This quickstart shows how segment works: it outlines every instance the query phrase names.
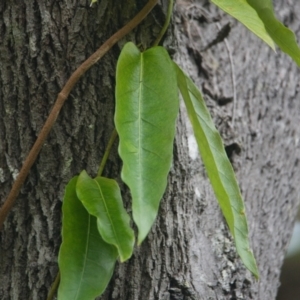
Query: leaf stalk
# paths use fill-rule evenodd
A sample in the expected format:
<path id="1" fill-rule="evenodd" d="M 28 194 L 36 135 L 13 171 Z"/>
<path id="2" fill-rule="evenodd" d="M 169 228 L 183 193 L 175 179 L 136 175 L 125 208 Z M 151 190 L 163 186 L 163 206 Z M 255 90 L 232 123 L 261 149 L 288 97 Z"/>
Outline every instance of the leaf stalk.
<path id="1" fill-rule="evenodd" d="M 158 45 L 166 32 L 169 26 L 172 14 L 173 8 L 174 0 L 169 0 L 168 8 L 167 13 L 166 19 L 164 24 L 161 30 L 154 43 L 153 42 L 153 47 Z"/>
<path id="2" fill-rule="evenodd" d="M 105 166 L 110 153 L 112 147 L 114 142 L 118 135 L 116 130 L 115 127 L 112 133 L 106 149 L 103 157 L 98 170 L 97 176 L 101 176 Z"/>

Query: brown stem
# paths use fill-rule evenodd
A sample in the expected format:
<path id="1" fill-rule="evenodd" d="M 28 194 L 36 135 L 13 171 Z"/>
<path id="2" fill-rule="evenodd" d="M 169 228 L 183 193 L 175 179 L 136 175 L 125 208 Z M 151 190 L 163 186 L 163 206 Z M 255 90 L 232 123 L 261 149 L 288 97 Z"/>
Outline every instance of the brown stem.
<path id="1" fill-rule="evenodd" d="M 144 19 L 158 2 L 158 0 L 149 0 L 142 10 L 122 28 L 113 35 L 94 53 L 75 70 L 59 94 L 53 107 L 35 143 L 29 153 L 21 169 L 17 178 L 14 183 L 8 196 L 0 210 L 0 230 L 1 230 L 4 222 L 15 201 L 26 178 L 42 147 L 49 133 L 55 122 L 64 103 L 74 86 L 83 74 L 112 48 L 113 45 L 130 32 Z"/>

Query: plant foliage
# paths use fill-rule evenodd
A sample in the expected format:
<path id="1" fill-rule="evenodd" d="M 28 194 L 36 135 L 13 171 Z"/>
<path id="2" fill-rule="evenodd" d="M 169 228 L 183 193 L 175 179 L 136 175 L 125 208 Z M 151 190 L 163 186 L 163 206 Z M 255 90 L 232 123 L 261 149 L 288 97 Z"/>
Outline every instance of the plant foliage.
<path id="1" fill-rule="evenodd" d="M 246 0 L 256 11 L 259 17 L 263 22 L 268 33 L 274 41 L 280 48 L 284 52 L 290 56 L 297 64 L 300 68 L 300 49 L 295 38 L 295 34 L 278 20 L 276 18 L 271 0 Z"/>
<path id="2" fill-rule="evenodd" d="M 129 216 L 123 206 L 122 199 L 119 187 L 115 180 L 102 177 L 97 177 L 93 179 L 84 171 L 82 171 L 77 181 L 76 190 L 77 196 L 89 214 L 97 218 L 97 226 L 100 234 L 106 243 L 116 246 L 122 263 L 131 257 L 133 251 L 134 241 L 134 233 L 129 224 L 130 220 Z"/>
<path id="3" fill-rule="evenodd" d="M 132 202 L 133 217 L 139 231 L 139 244 L 144 240 L 152 226 L 157 215 L 159 204 L 166 187 L 168 173 L 171 166 L 175 131 L 175 122 L 179 111 L 178 88 L 183 96 L 199 147 L 201 155 L 217 198 L 235 241 L 238 252 L 246 267 L 258 278 L 258 272 L 254 257 L 249 247 L 248 236 L 248 231 L 243 201 L 230 163 L 224 149 L 221 138 L 214 125 L 200 93 L 192 82 L 170 58 L 163 47 L 154 47 L 142 53 L 138 49 L 133 43 L 126 43 L 120 55 L 117 66 L 116 97 L 116 106 L 115 121 L 120 140 L 119 147 L 119 152 L 123 161 L 122 178 L 129 187 L 132 195 Z M 93 237 L 99 239 L 105 247 L 117 247 L 121 262 L 127 259 L 132 255 L 134 239 L 133 232 L 129 225 L 129 218 L 123 207 L 119 187 L 114 180 L 101 177 L 91 178 L 84 170 L 78 178 L 72 179 L 66 190 L 66 195 L 64 201 L 63 242 L 60 254 L 60 265 L 62 276 L 66 277 L 68 264 L 64 265 L 65 253 L 73 257 L 73 243 L 67 243 L 68 232 L 74 232 L 75 228 L 69 229 L 67 221 L 72 216 L 68 209 L 72 200 L 78 207 L 76 211 L 80 209 L 81 216 L 93 222 Z M 98 254 L 102 252 L 101 246 L 96 253 L 84 238 L 80 244 L 77 240 L 77 246 L 81 246 L 81 251 Z M 81 226 L 82 221 L 77 218 L 73 213 L 73 227 Z M 86 264 L 80 264 L 77 271 L 81 274 L 85 272 Z M 76 284 L 80 296 L 87 287 Z M 95 276 L 103 271 L 99 269 L 88 269 Z M 59 293 L 63 295 L 63 287 L 67 285 L 63 279 Z M 110 259 L 111 264 L 115 261 L 116 257 L 115 253 Z M 95 262 L 97 258 L 89 257 L 89 261 Z M 105 276 L 105 285 L 110 273 Z M 95 231 L 96 225 L 98 229 L 97 235 Z"/>
<path id="4" fill-rule="evenodd" d="M 275 50 L 274 42 L 266 30 L 263 22 L 260 18 L 255 10 L 252 6 L 248 4 L 246 0 L 211 0 L 213 3 L 230 15 L 235 18 L 244 25 L 255 34 L 259 37 L 273 49 Z"/>
<path id="5" fill-rule="evenodd" d="M 181 93 L 195 134 L 201 156 L 214 192 L 235 242 L 238 253 L 246 267 L 258 278 L 259 274 L 255 259 L 249 245 L 247 223 L 244 204 L 233 169 L 227 156 L 220 135 L 216 129 L 200 92 L 192 81 L 170 58 L 166 50 L 162 47 L 156 46 L 142 52 L 131 41 L 123 47 L 117 64 L 116 81 L 116 100 L 115 123 L 119 138 L 119 153 L 123 163 L 121 178 L 129 187 L 132 198 L 132 210 L 133 218 L 138 230 L 138 245 L 146 238 L 156 218 L 161 200 L 167 185 L 167 178 L 172 162 L 176 120 L 179 110 L 178 90 Z M 102 177 L 92 178 L 83 170 L 80 175 L 72 178 L 66 188 L 63 203 L 63 214 L 62 243 L 59 254 L 59 264 L 61 279 L 58 295 L 59 300 L 71 299 L 84 300 L 93 299 L 104 291 L 112 275 L 115 263 L 118 258 L 123 262 L 130 258 L 133 252 L 135 237 L 130 225 L 130 218 L 123 206 L 120 188 L 115 180 Z M 219 7 L 237 19 L 274 49 L 274 42 L 300 66 L 300 51 L 293 33 L 279 22 L 275 17 L 271 0 L 211 0 Z"/>
<path id="6" fill-rule="evenodd" d="M 215 127 L 212 119 L 206 107 L 205 103 L 201 94 L 189 77 L 176 65 L 178 80 L 178 85 L 184 100 L 188 115 L 192 125 L 200 153 L 203 161 L 216 197 L 226 220 L 232 235 L 234 237 L 237 251 L 246 267 L 258 278 L 258 271 L 254 257 L 249 245 L 248 236 L 248 229 L 243 200 L 235 177 L 233 169 L 227 155 L 220 135 Z"/>
<path id="7" fill-rule="evenodd" d="M 62 239 L 58 260 L 61 280 L 58 292 L 58 300 L 84 300 L 93 299 L 104 291 L 113 273 L 114 267 L 118 254 L 117 248 L 104 242 L 98 232 L 96 218 L 88 213 L 77 196 L 76 187 L 78 176 L 72 178 L 66 187 L 65 195 L 63 201 L 63 216 Z"/>
<path id="8" fill-rule="evenodd" d="M 130 189 L 132 197 L 132 204 L 133 218 L 139 230 L 138 239 L 139 245 L 147 235 L 157 215 L 160 201 L 164 193 L 167 183 L 167 176 L 171 166 L 173 154 L 173 143 L 175 132 L 175 123 L 179 107 L 176 79 L 172 62 L 166 50 L 162 47 L 154 47 L 141 53 L 133 43 L 126 43 L 120 55 L 117 66 L 116 83 L 116 102 L 115 123 L 119 138 L 119 153 L 123 162 L 122 179 Z"/>
<path id="9" fill-rule="evenodd" d="M 216 5 L 226 12 L 238 20 L 270 46 L 271 48 L 275 50 L 274 43 L 278 45 L 282 51 L 289 55 L 297 64 L 300 68 L 300 49 L 297 43 L 294 33 L 280 22 L 276 17 L 274 13 L 273 5 L 271 0 L 210 0 Z"/>

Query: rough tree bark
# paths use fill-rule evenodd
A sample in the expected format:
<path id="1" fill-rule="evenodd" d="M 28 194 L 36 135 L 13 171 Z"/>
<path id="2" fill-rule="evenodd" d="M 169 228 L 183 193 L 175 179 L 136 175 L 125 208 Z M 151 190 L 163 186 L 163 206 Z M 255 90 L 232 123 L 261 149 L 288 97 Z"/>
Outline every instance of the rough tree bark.
<path id="1" fill-rule="evenodd" d="M 236 254 L 234 246 L 218 207 L 201 162 L 196 156 L 195 143 L 183 107 L 177 125 L 177 133 L 174 151 L 174 162 L 169 178 L 168 189 L 162 202 L 158 218 L 148 238 L 127 263 L 117 264 L 114 276 L 102 300 L 237 299 L 275 299 L 278 285 L 280 269 L 296 212 L 300 191 L 299 158 L 300 110 L 299 91 L 300 73 L 291 60 L 279 53 L 275 53 L 240 25 L 204 0 L 177 0 L 172 26 L 165 40 L 165 45 L 203 91 L 207 103 L 222 134 L 239 181 L 246 204 L 252 244 L 259 266 L 261 278 L 258 282 L 245 270 Z M 83 169 L 94 175 L 113 127 L 115 70 L 116 60 L 125 41 L 131 40 L 148 47 L 157 34 L 163 21 L 167 1 L 163 0 L 148 17 L 141 26 L 119 43 L 95 66 L 79 82 L 66 103 L 25 184 L 18 199 L 1 232 L 0 261 L 0 298 L 4 300 L 13 299 L 45 299 L 49 288 L 57 272 L 57 256 L 60 243 L 61 202 L 65 185 L 69 179 Z M 142 7 L 146 0 L 136 1 L 99 0 L 94 8 L 89 7 L 89 1 L 17 0 L 19 1 L 0 1 L 0 197 L 4 200 L 58 93 L 73 70 Z M 280 18 L 300 35 L 300 18 L 294 13 L 300 10 L 300 2 L 296 0 L 274 2 Z M 121 167 L 116 144 L 105 171 L 106 176 L 117 177 Z M 232 28 L 227 41 L 231 50 L 232 60 L 224 41 L 207 48 L 219 33 L 218 24 L 222 27 L 229 22 Z M 233 91 L 231 62 L 234 66 L 237 96 L 233 102 Z M 124 193 L 128 195 L 126 187 L 122 185 Z"/>

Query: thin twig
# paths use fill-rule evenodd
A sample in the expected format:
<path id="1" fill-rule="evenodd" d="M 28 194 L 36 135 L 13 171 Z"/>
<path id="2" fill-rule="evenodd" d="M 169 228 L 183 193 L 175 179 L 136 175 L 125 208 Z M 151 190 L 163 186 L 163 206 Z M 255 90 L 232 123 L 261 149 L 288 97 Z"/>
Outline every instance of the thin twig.
<path id="1" fill-rule="evenodd" d="M 170 23 L 171 18 L 173 9 L 174 0 L 169 0 L 168 8 L 167 13 L 166 19 L 164 24 L 161 30 L 154 43 L 153 42 L 153 46 L 157 46 L 163 37 L 167 30 Z"/>
<path id="2" fill-rule="evenodd" d="M 59 270 L 54 281 L 52 285 L 51 286 L 50 290 L 47 297 L 47 300 L 51 300 L 53 299 L 56 292 L 58 288 L 60 280 L 60 273 Z"/>
<path id="3" fill-rule="evenodd" d="M 16 199 L 25 180 L 43 145 L 51 129 L 55 122 L 64 103 L 74 86 L 84 73 L 101 58 L 122 38 L 136 27 L 149 13 L 157 3 L 159 0 L 149 0 L 142 10 L 130 21 L 122 28 L 113 35 L 93 54 L 84 62 L 79 66 L 71 76 L 60 93 L 59 93 L 56 101 L 35 143 L 30 151 L 8 196 L 0 210 L 0 230 L 1 230 L 4 222 Z"/>
<path id="4" fill-rule="evenodd" d="M 112 133 L 106 149 L 103 157 L 98 170 L 97 176 L 101 176 L 105 166 L 110 153 L 112 147 L 114 142 L 118 135 L 118 134 L 115 128 L 114 127 L 114 131 Z"/>

